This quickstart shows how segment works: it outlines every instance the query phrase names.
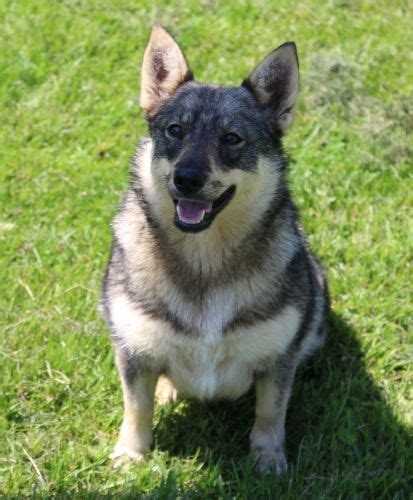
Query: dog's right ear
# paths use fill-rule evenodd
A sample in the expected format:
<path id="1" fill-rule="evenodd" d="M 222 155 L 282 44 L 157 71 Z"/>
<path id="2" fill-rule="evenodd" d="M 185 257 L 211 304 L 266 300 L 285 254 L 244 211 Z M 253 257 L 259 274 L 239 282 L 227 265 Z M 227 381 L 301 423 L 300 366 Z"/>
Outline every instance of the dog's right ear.
<path id="1" fill-rule="evenodd" d="M 155 25 L 152 30 L 150 38 L 144 54 L 141 78 L 141 95 L 140 100 L 141 106 L 147 115 L 152 115 L 159 107 L 164 102 L 172 95 L 181 84 L 192 79 L 193 77 L 182 52 L 180 48 L 171 35 L 161 25 Z"/>

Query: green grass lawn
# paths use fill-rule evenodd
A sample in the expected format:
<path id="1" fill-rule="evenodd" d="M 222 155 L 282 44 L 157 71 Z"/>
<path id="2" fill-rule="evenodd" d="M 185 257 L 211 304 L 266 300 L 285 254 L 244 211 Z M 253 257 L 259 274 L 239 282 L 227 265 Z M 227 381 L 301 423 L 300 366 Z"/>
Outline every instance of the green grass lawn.
<path id="1" fill-rule="evenodd" d="M 7 495 L 147 495 L 156 498 L 194 497 L 277 498 L 408 498 L 413 489 L 412 312 L 410 303 L 412 238 L 413 68 L 412 8 L 408 1 L 236 1 L 201 0 L 160 2 L 84 0 L 3 0 L 0 4 L 0 384 L 0 493 Z M 328 269 L 334 313 L 327 346 L 298 372 L 288 416 L 287 447 L 290 470 L 286 477 L 253 477 L 247 439 L 253 421 L 253 396 L 232 403 L 207 406 L 188 400 L 156 410 L 154 451 L 145 463 L 113 472 L 107 457 L 113 447 L 122 415 L 121 394 L 107 329 L 97 310 L 100 287 L 111 239 L 109 224 L 127 180 L 129 160 L 146 127 L 139 108 L 140 61 L 153 22 L 164 23 L 180 41 L 199 80 L 237 86 L 263 56 L 284 41 L 295 40 L 299 48 L 302 82 L 298 114 L 285 143 L 291 156 L 291 182 L 312 246 Z"/>

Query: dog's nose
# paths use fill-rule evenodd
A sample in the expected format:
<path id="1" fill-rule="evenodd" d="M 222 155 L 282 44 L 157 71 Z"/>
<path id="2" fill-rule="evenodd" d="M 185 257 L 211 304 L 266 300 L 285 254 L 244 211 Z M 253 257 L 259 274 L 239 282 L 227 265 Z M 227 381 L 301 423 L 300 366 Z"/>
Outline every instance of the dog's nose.
<path id="1" fill-rule="evenodd" d="M 174 178 L 174 183 L 177 189 L 181 192 L 185 194 L 192 194 L 197 192 L 201 190 L 206 183 L 207 177 L 201 172 L 196 170 L 190 169 L 180 169 L 175 172 Z"/>

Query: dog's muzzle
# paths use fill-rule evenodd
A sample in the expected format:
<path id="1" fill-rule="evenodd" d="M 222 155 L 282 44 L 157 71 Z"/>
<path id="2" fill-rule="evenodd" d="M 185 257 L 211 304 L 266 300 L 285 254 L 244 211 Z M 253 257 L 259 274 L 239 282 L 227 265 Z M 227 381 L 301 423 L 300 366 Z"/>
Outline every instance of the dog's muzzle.
<path id="1" fill-rule="evenodd" d="M 182 197 L 174 199 L 176 207 L 174 222 L 178 228 L 186 232 L 198 232 L 209 227 L 216 216 L 226 207 L 233 197 L 237 188 L 233 185 L 228 188 L 216 199 L 207 201 L 190 199 Z"/>
<path id="2" fill-rule="evenodd" d="M 204 186 L 207 180 L 207 176 L 202 172 L 197 170 L 191 169 L 178 169 L 175 173 L 173 181 L 175 186 L 178 191 L 184 195 L 191 195 L 196 193 L 200 191 Z"/>

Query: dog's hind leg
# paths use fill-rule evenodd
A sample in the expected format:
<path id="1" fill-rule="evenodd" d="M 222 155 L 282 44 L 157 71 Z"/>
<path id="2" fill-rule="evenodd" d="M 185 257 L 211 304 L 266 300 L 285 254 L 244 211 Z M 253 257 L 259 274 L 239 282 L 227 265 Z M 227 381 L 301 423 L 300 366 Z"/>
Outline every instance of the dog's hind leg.
<path id="1" fill-rule="evenodd" d="M 295 372 L 296 362 L 289 362 L 272 368 L 266 372 L 257 376 L 256 383 L 256 409 L 255 422 L 250 437 L 251 450 L 256 457 L 255 472 L 260 473 L 267 473 L 273 470 L 278 474 L 287 471 L 287 462 L 284 449 L 285 437 L 285 420 L 287 405 Z"/>
<path id="2" fill-rule="evenodd" d="M 170 403 L 174 403 L 177 401 L 178 395 L 177 389 L 174 386 L 170 379 L 163 375 L 158 379 L 155 394 L 155 399 L 158 404 L 163 405 Z"/>
<path id="3" fill-rule="evenodd" d="M 120 348 L 116 348 L 116 357 L 117 365 L 121 380 L 124 403 L 124 413 L 118 441 L 113 452 L 110 457 L 115 460 L 114 465 L 116 467 L 131 460 L 141 460 L 149 450 L 152 442 L 152 425 L 154 401 L 154 395 L 158 374 L 149 369 L 139 357 L 130 356 Z"/>

